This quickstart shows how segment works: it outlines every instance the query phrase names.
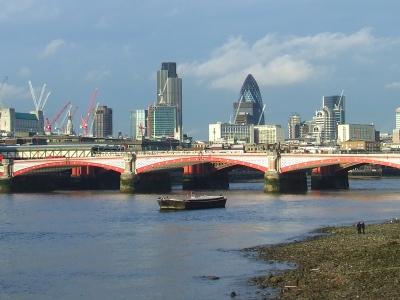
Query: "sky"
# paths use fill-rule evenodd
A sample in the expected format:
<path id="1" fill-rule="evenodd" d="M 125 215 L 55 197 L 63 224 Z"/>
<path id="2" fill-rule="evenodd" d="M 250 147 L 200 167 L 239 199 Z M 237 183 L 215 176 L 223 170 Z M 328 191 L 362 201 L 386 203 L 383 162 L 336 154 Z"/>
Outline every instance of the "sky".
<path id="1" fill-rule="evenodd" d="M 375 124 L 376 130 L 391 134 L 395 128 L 395 111 L 400 105 L 400 1 L 330 0 L 222 0 L 218 1 L 158 0 L 117 0 L 87 1 L 69 0 L 0 0 L 0 81 L 9 76 L 0 93 L 3 106 L 15 108 L 17 112 L 28 112 L 35 109 L 28 82 L 30 80 L 38 99 L 45 83 L 44 97 L 50 93 L 43 109 L 45 117 L 52 121 L 69 101 L 73 111 L 78 106 L 74 119 L 74 126 L 78 134 L 82 133 L 80 117 L 87 115 L 94 92 L 98 88 L 95 102 L 113 109 L 113 132 L 115 136 L 121 131 L 123 135 L 130 135 L 130 110 L 146 108 L 157 101 L 156 74 L 163 62 L 177 62 L 177 74 L 183 81 L 183 132 L 197 140 L 208 140 L 208 125 L 220 122 L 230 122 L 233 118 L 233 103 L 238 101 L 240 89 L 247 75 L 252 74 L 259 86 L 265 108 L 265 123 L 281 125 L 287 135 L 289 115 L 299 113 L 302 121 L 311 119 L 322 106 L 322 97 L 344 93 L 346 101 L 346 124 Z M 60 124 L 67 110 L 56 121 Z"/>

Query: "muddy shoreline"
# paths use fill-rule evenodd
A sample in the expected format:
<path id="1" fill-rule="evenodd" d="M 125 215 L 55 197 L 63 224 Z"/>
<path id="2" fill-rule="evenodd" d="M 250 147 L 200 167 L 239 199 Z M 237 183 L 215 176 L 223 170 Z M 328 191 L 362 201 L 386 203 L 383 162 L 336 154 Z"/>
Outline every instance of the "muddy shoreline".
<path id="1" fill-rule="evenodd" d="M 378 299 L 400 299 L 400 223 L 396 220 L 380 224 L 366 224 L 365 234 L 358 234 L 356 226 L 329 227 L 318 229 L 310 234 L 314 235 L 300 241 L 257 248 L 259 258 L 269 263 L 277 262 L 286 263 L 293 268 L 250 279 L 249 283 L 257 287 L 256 293 L 262 295 L 262 299 Z M 271 288 L 275 291 L 276 295 L 267 292 Z"/>

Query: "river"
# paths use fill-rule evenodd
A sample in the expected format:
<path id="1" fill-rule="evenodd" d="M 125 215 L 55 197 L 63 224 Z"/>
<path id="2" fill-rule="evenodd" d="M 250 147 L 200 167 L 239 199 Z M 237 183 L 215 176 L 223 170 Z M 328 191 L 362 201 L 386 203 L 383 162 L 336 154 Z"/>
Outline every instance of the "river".
<path id="1" fill-rule="evenodd" d="M 0 194 L 0 299 L 192 299 L 196 300 L 213 299 L 230 299 L 230 292 L 235 291 L 238 299 L 261 299 L 261 293 L 256 295 L 256 288 L 245 284 L 248 278 L 264 274 L 281 266 L 258 261 L 250 252 L 238 251 L 244 248 L 286 242 L 301 238 L 316 228 L 333 225 L 351 225 L 361 220 L 368 224 L 386 221 L 400 216 L 400 179 L 350 180 L 350 189 L 335 191 L 309 191 L 303 194 L 264 194 L 262 182 L 242 183 L 231 183 L 229 190 L 203 191 L 196 194 L 225 194 L 228 198 L 226 208 L 194 211 L 160 212 L 155 199 L 160 195 L 152 194 L 125 195 L 115 191 L 76 191 L 28 194 Z M 189 194 L 176 185 L 170 194 Z M 218 276 L 220 280 L 210 280 L 203 276 Z"/>

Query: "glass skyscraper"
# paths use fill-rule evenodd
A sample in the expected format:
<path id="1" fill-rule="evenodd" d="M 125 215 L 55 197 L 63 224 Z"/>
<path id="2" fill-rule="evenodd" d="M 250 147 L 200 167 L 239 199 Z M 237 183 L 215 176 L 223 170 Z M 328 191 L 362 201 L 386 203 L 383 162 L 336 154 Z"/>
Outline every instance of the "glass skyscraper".
<path id="1" fill-rule="evenodd" d="M 148 110 L 140 109 L 138 110 L 131 110 L 130 118 L 131 120 L 131 128 L 130 133 L 132 138 L 139 139 L 145 136 L 147 136 L 147 124 Z"/>
<path id="2" fill-rule="evenodd" d="M 324 96 L 323 99 L 323 107 L 326 107 L 333 111 L 335 118 L 336 124 L 344 124 L 345 122 L 345 96 L 344 96 L 342 91 L 342 93 L 339 97 L 339 95 L 329 96 Z"/>
<path id="3" fill-rule="evenodd" d="M 179 135 L 179 140 L 182 141 L 182 79 L 178 77 L 176 70 L 176 62 L 162 62 L 161 70 L 157 71 L 157 98 L 156 105 L 176 107 L 174 108 L 177 112 L 175 119 L 176 125 L 174 132 L 174 136 Z"/>
<path id="4" fill-rule="evenodd" d="M 253 76 L 250 73 L 246 78 L 241 88 L 238 101 L 234 103 L 234 117 L 233 124 L 246 124 L 261 125 L 265 125 L 264 112 L 264 106 L 262 102 L 261 94 L 257 83 Z"/>

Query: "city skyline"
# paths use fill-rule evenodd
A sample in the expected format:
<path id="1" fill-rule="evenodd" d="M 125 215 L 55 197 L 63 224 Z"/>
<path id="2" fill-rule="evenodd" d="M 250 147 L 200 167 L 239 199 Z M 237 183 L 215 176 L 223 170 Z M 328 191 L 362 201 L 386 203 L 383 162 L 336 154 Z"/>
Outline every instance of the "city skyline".
<path id="1" fill-rule="evenodd" d="M 173 61 L 177 63 L 177 72 L 182 80 L 183 132 L 200 140 L 207 140 L 209 123 L 228 122 L 232 114 L 232 103 L 237 101 L 237 92 L 248 74 L 252 74 L 257 81 L 266 109 L 264 113 L 266 124 L 278 124 L 284 127 L 287 135 L 287 120 L 293 112 L 298 112 L 303 120 L 311 119 L 323 96 L 338 95 L 345 89 L 346 101 L 346 123 L 361 124 L 375 124 L 377 130 L 391 134 L 395 126 L 395 111 L 400 105 L 400 67 L 398 63 L 400 39 L 397 29 L 400 24 L 396 13 L 400 7 L 400 3 L 367 3 L 359 1 L 348 3 L 309 1 L 287 2 L 253 0 L 250 6 L 247 2 L 234 1 L 227 5 L 213 2 L 191 3 L 176 0 L 166 3 L 159 1 L 140 2 L 106 1 L 97 4 L 94 11 L 92 3 L 52 1 L 51 5 L 43 0 L 22 0 L 17 3 L 3 1 L 0 22 L 3 29 L 0 63 L 0 80 L 9 76 L 1 91 L 3 104 L 20 112 L 35 110 L 28 84 L 30 80 L 38 96 L 44 83 L 51 94 L 44 108 L 44 116 L 52 120 L 67 102 L 79 107 L 74 120 L 74 127 L 79 134 L 79 116 L 86 116 L 93 90 L 98 87 L 97 102 L 114 110 L 114 136 L 120 129 L 124 135 L 130 132 L 130 110 L 143 109 L 155 102 L 156 73 L 161 62 Z"/>

